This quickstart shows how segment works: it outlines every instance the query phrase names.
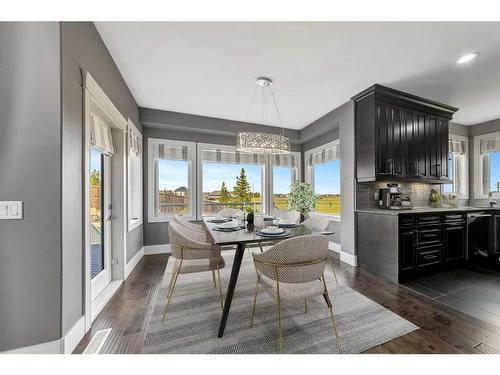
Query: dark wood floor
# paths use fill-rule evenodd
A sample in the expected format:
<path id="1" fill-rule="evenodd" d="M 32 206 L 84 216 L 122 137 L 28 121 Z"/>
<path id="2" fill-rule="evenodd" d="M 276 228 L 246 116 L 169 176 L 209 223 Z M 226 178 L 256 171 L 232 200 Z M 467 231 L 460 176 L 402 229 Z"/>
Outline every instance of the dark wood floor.
<path id="1" fill-rule="evenodd" d="M 339 278 L 339 282 L 352 288 L 420 327 L 415 331 L 369 350 L 368 353 L 500 353 L 500 328 L 485 322 L 400 286 L 392 284 L 363 270 L 349 266 L 334 259 Z M 96 319 L 91 329 L 75 349 L 75 353 L 81 353 L 95 332 L 107 328 L 112 328 L 111 334 L 100 353 L 141 353 L 144 337 L 152 307 L 156 297 L 167 260 L 167 255 L 154 255 L 144 257 L 125 283 L 119 290 Z"/>

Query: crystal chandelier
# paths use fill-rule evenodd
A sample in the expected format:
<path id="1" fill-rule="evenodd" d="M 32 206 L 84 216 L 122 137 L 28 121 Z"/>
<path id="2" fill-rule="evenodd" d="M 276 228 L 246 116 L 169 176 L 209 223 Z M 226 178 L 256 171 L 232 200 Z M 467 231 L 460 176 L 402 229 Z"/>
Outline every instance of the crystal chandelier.
<path id="1" fill-rule="evenodd" d="M 290 142 L 288 137 L 284 136 L 284 127 L 281 134 L 277 134 L 260 132 L 250 132 L 242 131 L 237 134 L 237 150 L 241 152 L 272 154 L 286 154 L 290 153 Z M 272 98 L 275 109 L 281 124 L 283 125 L 272 88 L 272 80 L 268 78 L 262 77 L 257 79 L 257 85 L 262 87 L 264 124 L 267 125 L 267 110 L 266 99 L 269 94 Z M 256 96 L 258 87 L 256 87 L 247 115 L 247 119 Z"/>

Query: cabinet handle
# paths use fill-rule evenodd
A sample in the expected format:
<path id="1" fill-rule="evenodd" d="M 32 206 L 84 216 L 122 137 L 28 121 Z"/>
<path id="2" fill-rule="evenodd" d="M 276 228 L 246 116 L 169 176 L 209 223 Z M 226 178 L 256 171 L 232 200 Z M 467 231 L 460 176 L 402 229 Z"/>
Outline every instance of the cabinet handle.
<path id="1" fill-rule="evenodd" d="M 422 256 L 425 260 L 429 260 L 434 259 L 439 257 L 436 255 L 429 255 L 431 254 Z"/>

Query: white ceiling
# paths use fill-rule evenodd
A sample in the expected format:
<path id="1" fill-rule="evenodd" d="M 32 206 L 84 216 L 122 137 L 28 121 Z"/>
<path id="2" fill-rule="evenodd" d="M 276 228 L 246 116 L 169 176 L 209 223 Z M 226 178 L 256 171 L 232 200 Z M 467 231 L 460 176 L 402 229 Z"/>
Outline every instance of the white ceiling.
<path id="1" fill-rule="evenodd" d="M 272 78 L 280 112 L 287 128 L 300 129 L 347 101 L 350 97 L 374 83 L 378 83 L 458 107 L 454 122 L 470 125 L 500 117 L 500 23 L 274 23 L 97 22 L 96 26 L 139 106 L 235 120 L 245 121 L 257 77 L 263 75 Z M 481 56 L 466 65 L 457 65 L 456 60 L 464 53 L 479 51 Z M 247 121 L 262 123 L 262 101 L 257 101 Z M 276 116 L 271 116 L 271 124 L 279 124 Z"/>

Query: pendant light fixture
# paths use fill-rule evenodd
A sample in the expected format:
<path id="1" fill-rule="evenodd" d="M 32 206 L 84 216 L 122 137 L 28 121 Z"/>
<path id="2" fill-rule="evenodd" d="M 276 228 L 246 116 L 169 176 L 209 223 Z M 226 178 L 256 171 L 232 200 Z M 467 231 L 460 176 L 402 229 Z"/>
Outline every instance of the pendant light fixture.
<path id="1" fill-rule="evenodd" d="M 289 138 L 284 135 L 284 128 L 283 126 L 281 134 L 277 134 L 261 132 L 250 132 L 242 131 L 237 134 L 237 150 L 241 152 L 272 154 L 286 154 L 290 153 L 290 143 Z M 272 88 L 272 80 L 265 77 L 261 77 L 256 80 L 257 85 L 247 114 L 247 120 L 259 87 L 263 87 L 261 88 L 263 103 L 263 119 L 264 125 L 267 125 L 267 97 L 270 96 L 272 98 L 275 109 L 281 125 L 284 126 L 280 115 Z"/>

